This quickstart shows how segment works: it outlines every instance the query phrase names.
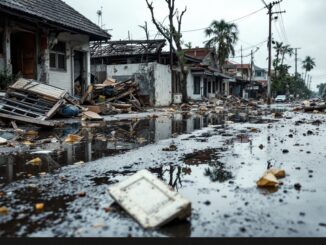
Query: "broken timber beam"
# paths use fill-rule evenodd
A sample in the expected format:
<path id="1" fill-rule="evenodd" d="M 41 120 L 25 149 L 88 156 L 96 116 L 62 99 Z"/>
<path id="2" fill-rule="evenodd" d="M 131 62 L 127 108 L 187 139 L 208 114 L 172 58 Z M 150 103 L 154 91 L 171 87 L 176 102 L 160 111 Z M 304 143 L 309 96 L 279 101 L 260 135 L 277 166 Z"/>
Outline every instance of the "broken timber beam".
<path id="1" fill-rule="evenodd" d="M 12 121 L 18 121 L 30 124 L 33 124 L 46 127 L 59 127 L 63 125 L 63 123 L 58 121 L 47 121 L 36 119 L 31 118 L 27 117 L 10 115 L 6 114 L 0 113 L 0 118 L 5 119 Z"/>

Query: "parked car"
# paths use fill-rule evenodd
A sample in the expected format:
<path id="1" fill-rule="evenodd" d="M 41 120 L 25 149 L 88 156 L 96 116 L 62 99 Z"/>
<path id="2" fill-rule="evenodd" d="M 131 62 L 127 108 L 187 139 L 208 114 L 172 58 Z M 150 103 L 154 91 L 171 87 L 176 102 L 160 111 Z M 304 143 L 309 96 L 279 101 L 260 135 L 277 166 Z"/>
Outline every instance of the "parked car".
<path id="1" fill-rule="evenodd" d="M 287 101 L 287 97 L 284 95 L 280 95 L 276 97 L 275 100 L 276 103 L 283 103 Z"/>

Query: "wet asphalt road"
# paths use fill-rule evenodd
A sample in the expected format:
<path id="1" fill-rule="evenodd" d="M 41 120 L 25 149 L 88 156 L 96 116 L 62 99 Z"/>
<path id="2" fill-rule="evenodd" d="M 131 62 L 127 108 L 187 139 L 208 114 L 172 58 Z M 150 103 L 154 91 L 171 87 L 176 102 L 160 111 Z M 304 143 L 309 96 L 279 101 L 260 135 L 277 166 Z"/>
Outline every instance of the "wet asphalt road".
<path id="1" fill-rule="evenodd" d="M 0 189 L 0 205 L 9 208 L 8 215 L 0 215 L 0 237 L 7 237 L 131 237 L 173 236 L 177 237 L 324 237 L 326 233 L 326 177 L 326 142 L 326 115 L 307 114 L 287 112 L 278 122 L 261 124 L 243 123 L 210 126 L 189 134 L 183 134 L 176 138 L 162 137 L 167 139 L 133 149 L 123 154 L 111 156 L 79 165 L 68 166 L 42 176 L 11 182 Z M 113 201 L 108 194 L 107 190 L 109 186 L 122 180 L 142 169 L 148 169 L 192 202 L 192 216 L 187 222 L 173 223 L 156 231 L 145 231 L 138 224 L 116 205 L 112 205 Z M 260 189 L 256 187 L 256 182 L 267 169 L 268 165 L 284 169 L 288 174 L 278 189 Z M 162 152 L 163 148 L 172 144 L 176 145 L 178 149 L 174 152 Z M 45 210 L 41 212 L 34 211 L 34 205 L 41 202 L 45 204 Z M 162 122 L 161 127 L 167 118 L 161 117 L 155 120 Z M 301 188 L 294 187 L 299 183 Z M 160 130 L 160 135 L 166 131 Z"/>

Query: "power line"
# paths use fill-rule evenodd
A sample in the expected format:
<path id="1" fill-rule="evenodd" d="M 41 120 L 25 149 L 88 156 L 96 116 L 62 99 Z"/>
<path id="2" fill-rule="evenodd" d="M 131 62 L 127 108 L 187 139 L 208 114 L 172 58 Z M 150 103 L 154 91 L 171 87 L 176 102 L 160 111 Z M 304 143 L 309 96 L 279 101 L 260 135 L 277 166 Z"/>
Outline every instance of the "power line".
<path id="1" fill-rule="evenodd" d="M 234 23 L 246 18 L 247 18 L 263 10 L 264 9 L 266 8 L 264 7 L 251 13 L 236 19 L 229 21 L 226 22 L 229 23 Z M 181 31 L 182 33 L 186 33 L 200 31 L 206 30 L 209 27 L 204 27 L 206 28 L 201 28 L 190 30 Z"/>

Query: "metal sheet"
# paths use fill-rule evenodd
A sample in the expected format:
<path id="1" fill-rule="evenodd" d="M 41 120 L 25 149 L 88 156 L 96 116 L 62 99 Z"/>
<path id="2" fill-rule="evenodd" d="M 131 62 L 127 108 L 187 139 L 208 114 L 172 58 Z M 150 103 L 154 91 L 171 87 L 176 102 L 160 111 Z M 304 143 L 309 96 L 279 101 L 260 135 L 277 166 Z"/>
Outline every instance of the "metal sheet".
<path id="1" fill-rule="evenodd" d="M 184 198 L 170 187 L 161 181 L 148 171 L 146 170 L 142 170 L 128 179 L 110 188 L 109 192 L 115 201 L 120 205 L 136 220 L 146 229 L 157 228 L 177 218 L 182 219 L 188 218 L 191 214 L 191 202 Z"/>

